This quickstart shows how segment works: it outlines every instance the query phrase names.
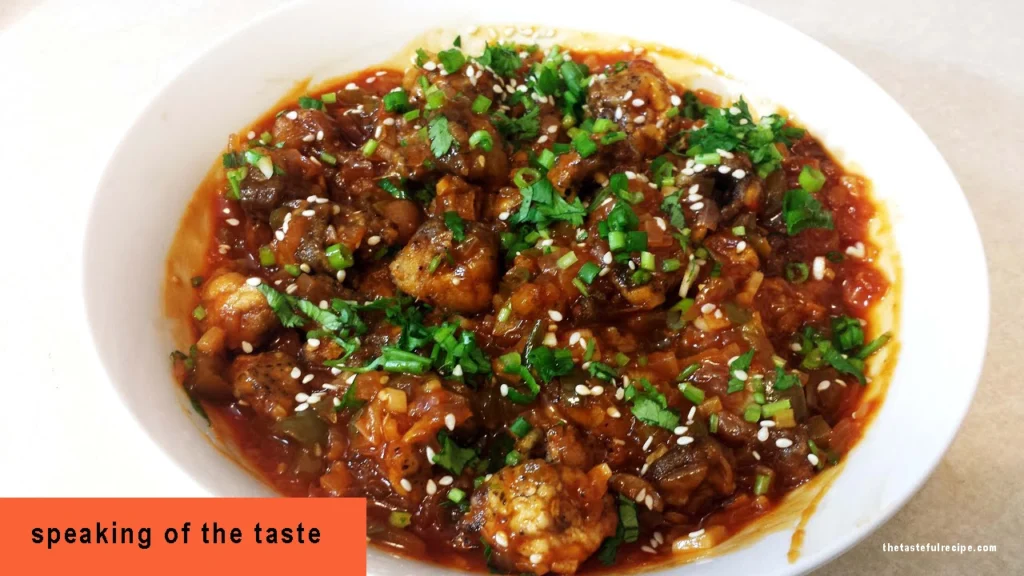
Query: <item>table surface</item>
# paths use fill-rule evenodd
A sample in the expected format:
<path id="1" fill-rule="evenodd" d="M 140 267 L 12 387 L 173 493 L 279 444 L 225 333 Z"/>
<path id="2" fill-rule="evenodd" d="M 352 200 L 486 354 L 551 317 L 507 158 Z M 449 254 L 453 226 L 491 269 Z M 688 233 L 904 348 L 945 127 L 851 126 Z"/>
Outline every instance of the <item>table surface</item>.
<path id="1" fill-rule="evenodd" d="M 7 137 L 0 139 L 0 156 L 6 169 L 0 188 L 10 207 L 28 206 L 5 220 L 4 238 L 33 238 L 32 257 L 14 257 L 17 272 L 0 275 L 0 295 L 5 303 L 2 319 L 18 329 L 0 335 L 3 382 L 12 389 L 0 428 L 5 441 L 0 448 L 0 495 L 198 495 L 204 492 L 161 456 L 121 412 L 86 339 L 79 284 L 81 239 L 94 187 L 113 145 L 154 91 L 237 22 L 279 4 L 273 0 L 135 2 L 107 0 L 39 3 L 35 0 L 0 0 L 0 123 Z M 898 100 L 932 138 L 958 177 L 980 226 L 990 271 L 993 309 L 988 353 L 978 393 L 955 443 L 923 489 L 889 522 L 818 574 L 833 576 L 860 574 L 1000 574 L 1024 572 L 1021 536 L 1024 531 L 1024 451 L 1015 443 L 1023 432 L 1024 388 L 1017 378 L 1024 372 L 1024 306 L 1017 292 L 1024 283 L 1024 191 L 1008 176 L 1024 156 L 1024 121 L 1018 105 L 1024 100 L 1024 33 L 1024 4 L 1013 0 L 975 0 L 971 2 L 919 2 L 907 0 L 743 0 L 819 40 L 862 69 Z M 996 553 L 882 553 L 882 543 L 924 543 L 997 545 Z M 90 413 L 94 425 L 71 431 L 60 427 L 62 415 Z M 118 478 L 95 475 L 94 470 L 118 470 Z M 63 168 L 54 171 L 50 162 L 57 152 Z M 35 184 L 44 172 L 47 184 Z M 950 263 L 955 291 L 955 263 Z"/>

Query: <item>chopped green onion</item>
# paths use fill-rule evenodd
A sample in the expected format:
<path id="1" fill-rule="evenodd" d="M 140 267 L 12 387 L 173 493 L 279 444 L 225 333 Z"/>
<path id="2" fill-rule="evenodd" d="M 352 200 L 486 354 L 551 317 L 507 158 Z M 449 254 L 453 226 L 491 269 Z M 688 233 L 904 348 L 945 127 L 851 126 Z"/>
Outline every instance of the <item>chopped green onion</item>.
<path id="1" fill-rule="evenodd" d="M 579 278 L 573 278 L 571 282 L 579 291 L 584 297 L 589 297 L 589 292 L 585 283 Z"/>
<path id="2" fill-rule="evenodd" d="M 665 259 L 662 264 L 662 270 L 665 272 L 672 272 L 680 269 L 681 265 L 680 261 L 677 259 Z"/>
<path id="3" fill-rule="evenodd" d="M 420 109 L 414 109 L 407 112 L 403 115 L 404 120 L 408 121 L 412 121 L 419 118 L 421 113 Z"/>
<path id="4" fill-rule="evenodd" d="M 720 420 L 718 413 L 712 413 L 709 418 L 708 431 L 713 434 L 718 432 L 719 419 Z"/>
<path id="5" fill-rule="evenodd" d="M 301 273 L 301 269 L 296 265 L 292 264 L 288 264 L 284 266 L 285 271 L 294 277 L 298 277 Z"/>
<path id="6" fill-rule="evenodd" d="M 580 131 L 576 136 L 572 138 L 572 146 L 582 158 L 586 158 L 597 152 L 598 146 L 591 139 L 590 134 L 584 131 Z"/>
<path id="7" fill-rule="evenodd" d="M 625 247 L 628 252 L 639 252 L 647 249 L 648 237 L 646 232 L 638 231 L 632 231 L 627 233 L 626 245 Z"/>
<path id="8" fill-rule="evenodd" d="M 411 524 L 411 515 L 409 512 L 401 511 L 392 511 L 389 516 L 389 524 L 397 528 L 405 528 Z"/>
<path id="9" fill-rule="evenodd" d="M 532 430 L 532 426 L 524 417 L 520 416 L 510 425 L 510 432 L 514 435 L 519 438 L 523 437 Z"/>
<path id="10" fill-rule="evenodd" d="M 672 118 L 679 115 L 680 112 L 678 107 L 674 106 L 673 106 L 666 111 L 664 115 L 667 118 Z"/>
<path id="11" fill-rule="evenodd" d="M 600 273 L 600 267 L 592 262 L 586 262 L 581 268 L 577 274 L 580 279 L 587 284 L 592 284 L 594 280 Z"/>
<path id="12" fill-rule="evenodd" d="M 697 154 L 694 158 L 694 162 L 698 164 L 711 165 L 717 165 L 721 163 L 721 158 L 718 153 L 714 152 L 707 153 Z"/>
<path id="13" fill-rule="evenodd" d="M 202 305 L 198 305 L 193 309 L 192 315 L 197 321 L 201 321 L 206 318 L 207 314 L 206 310 Z"/>
<path id="14" fill-rule="evenodd" d="M 809 276 L 809 269 L 807 265 L 801 262 L 791 262 L 786 265 L 785 270 L 786 277 L 790 282 L 799 284 L 807 280 Z"/>
<path id="15" fill-rule="evenodd" d="M 616 142 L 627 139 L 626 133 L 622 131 L 617 131 L 611 132 L 602 135 L 600 140 L 602 145 L 609 145 Z"/>
<path id="16" fill-rule="evenodd" d="M 745 420 L 752 423 L 757 423 L 760 419 L 762 407 L 758 404 L 749 404 L 745 410 L 743 416 Z"/>
<path id="17" fill-rule="evenodd" d="M 656 260 L 654 254 L 650 252 L 644 251 L 641 254 L 640 266 L 644 270 L 652 271 L 656 270 Z"/>
<path id="18" fill-rule="evenodd" d="M 260 142 L 265 145 L 270 143 L 273 139 L 272 134 L 267 131 L 263 131 L 260 136 Z"/>
<path id="19" fill-rule="evenodd" d="M 442 107 L 446 98 L 444 92 L 438 90 L 434 91 L 429 91 L 426 95 L 426 101 L 424 107 L 428 110 L 435 110 Z"/>
<path id="20" fill-rule="evenodd" d="M 626 233 L 619 231 L 612 231 L 608 233 L 609 248 L 612 252 L 623 250 L 626 246 Z"/>
<path id="21" fill-rule="evenodd" d="M 681 381 L 688 379 L 691 376 L 698 370 L 700 366 L 699 363 L 693 363 L 688 366 L 678 375 L 677 379 Z"/>
<path id="22" fill-rule="evenodd" d="M 826 179 L 825 175 L 820 171 L 810 166 L 805 165 L 802 169 L 798 179 L 800 187 L 811 193 L 815 193 L 822 189 Z"/>
<path id="23" fill-rule="evenodd" d="M 732 228 L 732 233 L 737 236 L 744 236 L 746 232 L 745 227 L 741 225 L 742 226 L 737 226 Z"/>
<path id="24" fill-rule="evenodd" d="M 323 103 L 331 104 L 336 103 L 337 99 L 337 93 L 333 92 L 322 94 L 321 99 Z"/>
<path id="25" fill-rule="evenodd" d="M 501 308 L 498 313 L 497 318 L 498 323 L 505 322 L 510 318 L 511 314 L 511 305 L 506 305 Z"/>
<path id="26" fill-rule="evenodd" d="M 337 160 L 335 156 L 330 154 L 326 152 L 321 152 L 320 159 L 324 162 L 332 166 L 336 164 Z"/>
<path id="27" fill-rule="evenodd" d="M 490 152 L 493 147 L 493 140 L 489 132 L 485 130 L 477 130 L 470 136 L 469 141 L 470 147 L 474 149 L 479 148 L 486 152 Z"/>
<path id="28" fill-rule="evenodd" d="M 864 346 L 856 353 L 855 357 L 858 359 L 863 360 L 867 358 L 872 354 L 885 345 L 891 338 L 891 333 L 887 331 Z"/>
<path id="29" fill-rule="evenodd" d="M 380 143 L 375 139 L 370 138 L 363 146 L 362 151 L 363 155 L 368 158 L 372 156 L 378 147 Z"/>
<path id="30" fill-rule="evenodd" d="M 514 173 L 513 180 L 517 187 L 521 189 L 525 189 L 541 179 L 541 175 L 537 170 L 530 168 L 521 168 Z M 529 181 L 525 178 L 529 176 Z"/>
<path id="31" fill-rule="evenodd" d="M 492 100 L 482 95 L 478 95 L 473 102 L 471 108 L 474 113 L 478 114 L 482 114 L 486 112 L 490 107 L 492 103 Z"/>
<path id="32" fill-rule="evenodd" d="M 432 274 L 436 271 L 440 264 L 442 260 L 442 255 L 435 255 L 431 260 L 428 266 L 428 273 Z"/>
<path id="33" fill-rule="evenodd" d="M 761 409 L 763 418 L 771 418 L 778 412 L 792 408 L 791 407 L 790 399 L 784 399 L 772 403 L 764 404 Z"/>
<path id="34" fill-rule="evenodd" d="M 398 89 L 383 96 L 382 100 L 386 111 L 389 112 L 403 112 L 408 106 L 408 93 L 403 89 Z"/>
<path id="35" fill-rule="evenodd" d="M 758 404 L 761 405 L 765 404 L 766 400 L 764 393 L 760 391 L 755 391 L 752 395 L 753 400 Z"/>
<path id="36" fill-rule="evenodd" d="M 323 106 L 321 101 L 317 99 L 307 96 L 301 96 L 298 100 L 299 106 L 304 109 L 322 109 Z"/>
<path id="37" fill-rule="evenodd" d="M 346 269 L 354 265 L 354 259 L 352 254 L 348 247 L 339 243 L 332 245 L 327 248 L 325 253 L 329 264 L 333 269 L 338 270 Z"/>
<path id="38" fill-rule="evenodd" d="M 623 352 L 618 352 L 614 358 L 616 362 L 620 367 L 624 366 L 629 363 L 629 358 Z"/>
<path id="39" fill-rule="evenodd" d="M 606 132 L 616 126 L 614 122 L 608 119 L 600 118 L 595 120 L 592 128 L 593 133 L 600 134 Z"/>
<path id="40" fill-rule="evenodd" d="M 679 388 L 686 399 L 696 405 L 703 403 L 705 399 L 705 395 L 704 391 L 690 384 L 684 382 L 679 384 Z"/>
<path id="41" fill-rule="evenodd" d="M 558 259 L 556 263 L 559 268 L 564 270 L 568 268 L 574 264 L 578 261 L 577 255 L 573 251 L 569 251 L 563 255 Z"/>
<path id="42" fill-rule="evenodd" d="M 466 493 L 462 490 L 458 488 L 451 488 L 449 491 L 447 496 L 449 500 L 457 504 L 461 503 L 466 497 Z"/>
<path id="43" fill-rule="evenodd" d="M 273 250 L 268 246 L 261 246 L 259 250 L 259 258 L 260 262 L 263 267 L 270 267 L 276 265 L 276 259 Z"/>
<path id="44" fill-rule="evenodd" d="M 771 483 L 771 477 L 763 474 L 758 474 L 756 477 L 753 490 L 755 495 L 764 495 L 769 491 Z"/>
<path id="45" fill-rule="evenodd" d="M 517 451 L 513 450 L 506 454 L 505 461 L 506 466 L 514 466 L 518 465 L 522 458 L 521 454 Z"/>

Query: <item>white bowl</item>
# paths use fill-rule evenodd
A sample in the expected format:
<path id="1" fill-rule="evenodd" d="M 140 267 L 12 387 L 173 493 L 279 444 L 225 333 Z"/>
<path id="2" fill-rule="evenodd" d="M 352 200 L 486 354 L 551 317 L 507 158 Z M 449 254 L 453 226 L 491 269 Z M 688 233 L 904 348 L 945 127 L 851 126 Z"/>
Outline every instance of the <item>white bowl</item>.
<path id="1" fill-rule="evenodd" d="M 85 285 L 89 318 L 98 352 L 119 395 L 154 441 L 214 496 L 269 495 L 270 491 L 215 449 L 189 417 L 182 394 L 169 371 L 168 353 L 174 346 L 162 305 L 166 253 L 186 205 L 229 135 L 262 114 L 299 79 L 308 76 L 323 78 L 359 69 L 385 59 L 427 28 L 509 23 L 571 28 L 656 42 L 702 56 L 744 82 L 745 90 L 783 104 L 847 163 L 870 178 L 892 218 L 892 236 L 902 263 L 902 300 L 898 310 L 900 357 L 884 404 L 808 524 L 803 551 L 794 563 L 786 559 L 791 533 L 779 530 L 740 550 L 697 563 L 662 569 L 663 574 L 802 574 L 840 554 L 893 515 L 925 481 L 949 445 L 971 401 L 981 367 L 988 325 L 988 289 L 984 255 L 972 214 L 950 170 L 923 132 L 889 96 L 857 69 L 811 39 L 752 10 L 736 4 L 689 1 L 653 1 L 630 7 L 523 0 L 502 3 L 465 0 L 444 3 L 380 0 L 343 7 L 328 0 L 313 0 L 288 6 L 249 25 L 213 47 L 162 90 L 125 135 L 108 166 L 97 193 L 86 238 Z M 442 574 L 442 569 L 420 565 L 370 549 L 369 570 L 373 575 Z M 956 293 L 945 293 L 946 282 L 955 282 Z"/>

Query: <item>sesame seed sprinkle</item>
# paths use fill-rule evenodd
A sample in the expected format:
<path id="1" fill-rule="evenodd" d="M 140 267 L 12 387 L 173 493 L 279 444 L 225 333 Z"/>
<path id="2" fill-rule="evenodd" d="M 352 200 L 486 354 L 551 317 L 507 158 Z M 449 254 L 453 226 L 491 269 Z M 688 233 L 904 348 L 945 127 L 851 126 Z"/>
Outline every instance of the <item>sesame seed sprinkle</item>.
<path id="1" fill-rule="evenodd" d="M 246 280 L 247 284 L 251 286 L 258 286 L 262 283 L 262 279 L 261 279 L 257 277 L 251 277 Z"/>
<path id="2" fill-rule="evenodd" d="M 307 374 L 307 375 L 303 377 L 302 382 L 303 384 L 307 384 L 312 381 L 315 377 L 315 375 L 313 374 Z"/>
<path id="3" fill-rule="evenodd" d="M 776 440 L 775 445 L 780 448 L 787 448 L 792 446 L 793 444 L 792 440 L 785 438 L 780 438 Z"/>
<path id="4" fill-rule="evenodd" d="M 758 441 L 763 442 L 767 441 L 769 437 L 769 432 L 768 428 L 761 427 L 757 433 L 757 437 Z"/>
<path id="5" fill-rule="evenodd" d="M 412 490 L 412 486 L 411 482 L 407 479 L 403 477 L 400 482 L 401 487 L 407 492 Z"/>
<path id="6" fill-rule="evenodd" d="M 447 413 L 444 419 L 446 428 L 451 431 L 455 430 L 456 423 L 456 419 L 453 413 Z"/>
<path id="7" fill-rule="evenodd" d="M 810 452 L 807 456 L 807 459 L 811 465 L 816 466 L 818 465 L 820 461 L 818 457 L 814 454 Z"/>
<path id="8" fill-rule="evenodd" d="M 426 492 L 428 495 L 432 495 L 436 494 L 437 490 L 437 485 L 431 478 L 426 485 Z"/>
<path id="9" fill-rule="evenodd" d="M 253 348 L 252 344 L 247 341 L 243 341 L 241 344 L 242 351 L 248 354 L 252 353 L 253 349 Z"/>

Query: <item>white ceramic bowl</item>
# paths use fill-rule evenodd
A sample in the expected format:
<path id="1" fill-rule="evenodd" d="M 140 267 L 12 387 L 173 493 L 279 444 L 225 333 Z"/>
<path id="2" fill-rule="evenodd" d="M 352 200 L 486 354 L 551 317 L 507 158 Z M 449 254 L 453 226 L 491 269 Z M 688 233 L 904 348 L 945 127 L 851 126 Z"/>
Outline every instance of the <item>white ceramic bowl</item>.
<path id="1" fill-rule="evenodd" d="M 745 83 L 749 90 L 783 104 L 834 151 L 873 181 L 876 195 L 888 207 L 902 266 L 902 301 L 899 311 L 901 351 L 885 404 L 810 521 L 801 555 L 794 564 L 786 560 L 790 532 L 776 532 L 741 550 L 703 562 L 663 570 L 667 574 L 801 574 L 840 554 L 890 517 L 921 486 L 948 447 L 972 399 L 983 358 L 988 322 L 988 289 L 984 255 L 972 214 L 951 172 L 919 127 L 870 79 L 829 50 L 796 31 L 739 4 L 675 0 L 643 2 L 638 6 L 562 3 L 533 0 L 510 2 L 403 2 L 383 0 L 344 7 L 328 0 L 292 4 L 247 26 L 209 50 L 161 91 L 124 137 L 111 160 L 96 195 L 85 243 L 85 283 L 88 311 L 97 350 L 118 393 L 141 426 L 165 452 L 215 496 L 268 495 L 269 491 L 211 446 L 183 409 L 183 395 L 169 373 L 168 352 L 174 347 L 162 309 L 165 258 L 183 209 L 230 134 L 263 113 L 300 78 L 339 76 L 385 59 L 426 28 L 510 23 L 572 28 L 665 44 L 706 58 Z M 441 574 L 442 570 L 370 550 L 369 571 L 376 575 Z"/>

